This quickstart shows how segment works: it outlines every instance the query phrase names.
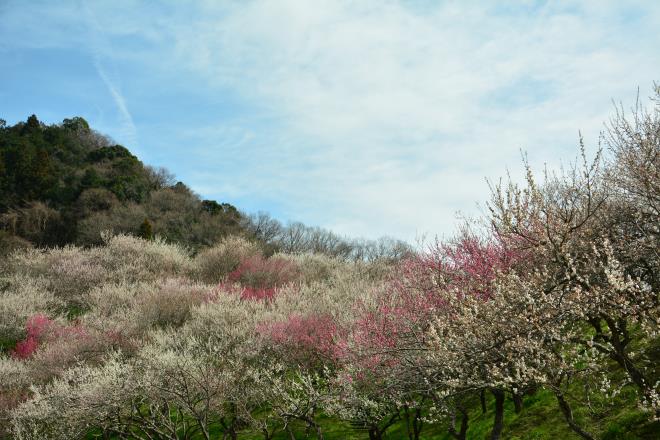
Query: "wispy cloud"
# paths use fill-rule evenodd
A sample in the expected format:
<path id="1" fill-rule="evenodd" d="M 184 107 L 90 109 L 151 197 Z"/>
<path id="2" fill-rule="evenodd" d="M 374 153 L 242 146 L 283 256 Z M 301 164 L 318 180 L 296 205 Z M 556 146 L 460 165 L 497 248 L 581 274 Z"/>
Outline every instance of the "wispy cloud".
<path id="1" fill-rule="evenodd" d="M 110 93 L 120 115 L 122 123 L 122 137 L 128 140 L 130 145 L 137 147 L 137 130 L 125 99 L 118 87 L 110 79 L 98 59 L 94 59 L 94 65 L 100 77 Z"/>
<path id="2" fill-rule="evenodd" d="M 127 140 L 130 145 L 135 148 L 138 147 L 137 134 L 137 130 L 131 114 L 127 105 L 126 100 L 116 82 L 111 79 L 104 68 L 101 60 L 104 53 L 113 54 L 109 49 L 109 43 L 104 39 L 103 30 L 94 13 L 89 7 L 87 2 L 82 2 L 83 8 L 89 25 L 91 38 L 89 47 L 93 60 L 94 66 L 98 74 L 112 98 L 119 113 L 121 122 L 121 134 L 122 138 Z"/>

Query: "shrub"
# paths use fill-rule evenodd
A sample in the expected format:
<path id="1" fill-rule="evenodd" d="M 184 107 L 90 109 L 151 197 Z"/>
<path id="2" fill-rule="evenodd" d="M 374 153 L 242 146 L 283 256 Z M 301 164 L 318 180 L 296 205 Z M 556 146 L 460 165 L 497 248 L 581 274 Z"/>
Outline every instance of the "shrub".
<path id="1" fill-rule="evenodd" d="M 55 327 L 35 352 L 30 360 L 31 375 L 34 383 L 45 383 L 55 377 L 61 376 L 67 369 L 80 364 L 99 364 L 106 354 L 114 349 L 114 340 L 110 334 L 94 331 L 77 323 L 75 324 Z"/>
<path id="2" fill-rule="evenodd" d="M 338 270 L 342 270 L 346 264 L 342 260 L 321 254 L 297 254 L 299 255 L 287 256 L 298 268 L 300 281 L 308 284 L 316 282 L 327 282 L 334 276 L 334 272 Z"/>
<path id="3" fill-rule="evenodd" d="M 26 359 L 32 356 L 37 349 L 40 342 L 42 342 L 48 335 L 48 333 L 55 332 L 58 330 L 52 320 L 45 315 L 41 314 L 37 314 L 28 318 L 25 327 L 26 336 L 24 340 L 18 342 L 15 347 L 11 352 L 12 357 L 19 359 Z"/>
<path id="4" fill-rule="evenodd" d="M 47 283 L 42 279 L 38 278 L 34 279 L 25 276 L 15 275 L 4 279 L 9 284 L 4 290 L 0 291 L 0 352 L 11 349 L 20 340 L 25 338 L 25 323 L 30 317 L 41 313 L 53 315 L 62 309 L 62 302 L 49 291 Z"/>
<path id="5" fill-rule="evenodd" d="M 161 239 L 147 240 L 127 235 L 118 235 L 112 236 L 106 235 L 104 238 L 106 245 L 102 250 L 103 265 L 110 268 L 113 272 L 113 279 L 121 279 L 129 281 L 148 281 L 163 277 L 172 276 L 188 276 L 193 271 L 193 264 L 188 251 L 178 245 L 166 243 Z"/>
<path id="6" fill-rule="evenodd" d="M 227 275 L 238 267 L 241 261 L 260 254 L 260 248 L 254 243 L 237 236 L 231 236 L 226 238 L 216 245 L 200 252 L 195 259 L 196 275 L 200 280 L 210 283 L 216 283 L 224 279 Z"/>
<path id="7" fill-rule="evenodd" d="M 32 247 L 31 243 L 27 240 L 0 229 L 0 257 L 6 257 L 18 250 L 27 249 Z"/>
<path id="8" fill-rule="evenodd" d="M 145 219 L 141 224 L 139 229 L 138 236 L 146 240 L 151 240 L 153 237 L 153 229 L 151 224 L 147 218 L 145 218 Z"/>
<path id="9" fill-rule="evenodd" d="M 201 284 L 194 284 L 182 279 L 168 279 L 153 285 L 152 288 L 145 291 L 139 296 L 135 298 L 137 314 L 135 318 L 155 326 L 164 327 L 170 326 L 179 327 L 189 318 L 191 308 L 204 302 L 208 296 L 211 287 Z"/>
<path id="10" fill-rule="evenodd" d="M 257 254 L 241 261 L 237 268 L 232 271 L 228 274 L 227 279 L 232 282 L 238 282 L 245 286 L 255 289 L 270 289 L 282 286 L 296 280 L 299 275 L 298 269 L 294 262 L 281 256 L 274 256 L 267 259 Z"/>
<path id="11" fill-rule="evenodd" d="M 21 403 L 29 398 L 29 394 L 28 389 L 32 381 L 29 373 L 29 369 L 24 362 L 14 359 L 0 356 L 0 438 L 5 438 L 9 435 L 10 421 L 10 412 Z"/>
<path id="12" fill-rule="evenodd" d="M 133 366 L 120 360 L 118 356 L 113 356 L 99 367 L 80 365 L 66 371 L 61 378 L 57 378 L 47 385 L 39 386 L 31 399 L 21 404 L 11 412 L 11 420 L 12 434 L 20 440 L 55 439 L 83 439 L 91 427 L 106 427 L 112 423 L 115 427 L 117 421 L 123 418 L 131 408 L 130 403 L 136 399 L 136 391 L 139 386 Z"/>
<path id="13" fill-rule="evenodd" d="M 105 281 L 110 276 L 100 261 L 101 250 L 97 249 L 84 250 L 73 246 L 65 246 L 67 247 L 42 250 L 27 250 L 13 254 L 8 262 L 8 269 L 14 273 L 23 277 L 42 280 L 46 284 L 45 288 L 68 305 L 78 307 L 83 304 L 83 298 L 91 288 Z"/>
<path id="14" fill-rule="evenodd" d="M 331 316 L 321 314 L 304 316 L 297 314 L 292 314 L 286 320 L 263 323 L 257 327 L 259 333 L 271 340 L 284 361 L 305 366 L 319 366 L 325 363 L 334 363 L 344 356 L 345 346 L 341 341 L 339 328 Z"/>

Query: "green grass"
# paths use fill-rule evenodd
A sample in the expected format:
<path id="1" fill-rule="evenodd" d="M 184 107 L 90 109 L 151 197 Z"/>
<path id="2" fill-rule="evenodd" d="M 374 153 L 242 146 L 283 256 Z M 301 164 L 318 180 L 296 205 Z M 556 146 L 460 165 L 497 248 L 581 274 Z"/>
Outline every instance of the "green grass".
<path id="1" fill-rule="evenodd" d="M 502 438 L 514 440 L 534 440 L 581 439 L 568 426 L 557 406 L 554 395 L 546 390 L 542 390 L 525 399 L 523 409 L 520 414 L 516 414 L 512 402 L 508 400 L 505 405 L 505 424 Z M 608 405 L 606 410 L 593 415 L 584 408 L 574 408 L 575 419 L 586 429 L 597 437 L 606 440 L 630 440 L 637 439 L 648 440 L 660 438 L 660 422 L 650 422 L 647 414 L 637 409 L 633 390 L 628 390 Z M 489 437 L 493 424 L 493 401 L 489 398 L 487 412 L 483 415 L 478 404 L 470 409 L 470 423 L 467 439 L 485 439 Z M 325 440 L 355 440 L 368 438 L 367 433 L 354 430 L 349 424 L 325 417 L 320 419 Z M 449 440 L 454 439 L 448 433 L 446 424 L 424 425 L 420 439 Z M 407 439 L 405 422 L 401 421 L 388 430 L 385 438 L 394 440 Z M 296 439 L 317 439 L 313 432 L 306 438 L 304 426 L 295 426 Z M 264 438 L 258 433 L 243 432 L 238 436 L 242 440 L 256 440 Z M 288 434 L 281 432 L 276 435 L 276 440 L 289 440 Z"/>
<path id="2" fill-rule="evenodd" d="M 660 422 L 650 422 L 648 415 L 639 410 L 636 405 L 634 389 L 627 389 L 599 412 L 591 414 L 584 408 L 574 408 L 574 416 L 581 426 L 602 440 L 654 440 L 660 438 Z M 512 401 L 507 401 L 505 405 L 505 423 L 502 438 L 514 440 L 571 440 L 580 438 L 569 428 L 557 406 L 554 395 L 546 390 L 540 390 L 535 394 L 525 398 L 522 412 L 516 415 Z M 349 423 L 323 416 L 318 418 L 325 440 L 360 440 L 368 438 L 367 432 L 354 429 Z M 493 425 L 493 400 L 489 398 L 487 404 L 487 412 L 483 415 L 477 401 L 470 410 L 470 423 L 467 439 L 488 439 Z M 447 430 L 447 424 L 426 424 L 423 429 L 420 438 L 426 440 L 453 440 Z M 387 431 L 385 438 L 392 440 L 407 440 L 405 421 L 400 421 Z M 292 424 L 296 439 L 318 439 L 314 432 L 307 433 L 302 423 Z M 242 431 L 239 435 L 239 440 L 260 440 L 264 437 L 258 432 Z M 275 440 L 290 440 L 289 434 L 281 430 L 275 434 Z M 222 438 L 222 433 L 217 427 L 211 430 L 212 438 Z"/>
<path id="3" fill-rule="evenodd" d="M 1 336 L 0 337 L 0 355 L 7 353 L 8 353 L 13 349 L 15 348 L 16 344 L 19 340 L 15 338 L 5 338 Z"/>
<path id="4" fill-rule="evenodd" d="M 660 423 L 650 421 L 648 415 L 637 408 L 634 389 L 628 389 L 593 416 L 585 407 L 574 408 L 574 417 L 582 426 L 597 437 L 606 440 L 631 440 L 635 439 L 652 440 L 660 438 Z M 525 397 L 522 413 L 516 414 L 512 402 L 508 400 L 505 405 L 505 424 L 502 438 L 514 440 L 551 440 L 564 439 L 568 440 L 581 438 L 569 428 L 557 406 L 556 400 L 553 394 L 546 390 L 541 390 L 532 396 Z M 487 412 L 483 415 L 478 404 L 470 409 L 470 424 L 467 439 L 487 439 L 493 426 L 493 401 L 489 398 Z M 346 423 L 328 418 L 320 420 L 326 440 L 355 440 L 368 438 L 366 432 L 360 432 L 353 429 Z M 451 440 L 445 424 L 424 425 L 421 436 L 422 439 Z M 405 422 L 401 421 L 387 431 L 386 439 L 407 439 Z M 242 433 L 238 438 L 248 440 L 255 440 L 263 438 L 257 433 Z M 296 430 L 296 438 L 306 438 L 304 427 L 300 426 Z M 289 440 L 287 433 L 278 433 L 276 440 Z M 307 438 L 317 439 L 313 433 Z"/>
<path id="5" fill-rule="evenodd" d="M 653 440 L 660 439 L 660 422 L 652 422 L 649 415 L 638 408 L 637 401 L 637 390 L 632 385 L 624 387 L 618 395 L 611 399 L 602 394 L 591 393 L 591 410 L 585 405 L 576 403 L 575 398 L 584 399 L 584 382 L 576 381 L 571 386 L 566 394 L 573 407 L 574 418 L 579 425 L 600 440 Z M 515 414 L 513 403 L 509 398 L 505 403 L 504 427 L 501 439 L 522 440 L 566 440 L 581 439 L 568 426 L 557 404 L 555 396 L 551 391 L 541 389 L 534 394 L 525 397 L 522 412 Z M 467 435 L 468 439 L 488 439 L 492 429 L 494 414 L 494 403 L 492 397 L 487 395 L 487 412 L 483 414 L 477 398 L 469 404 L 470 423 Z M 325 440 L 355 440 L 368 439 L 368 432 L 356 430 L 348 423 L 324 416 L 317 419 L 321 426 Z M 424 425 L 420 438 L 426 440 L 453 440 L 445 423 Z M 392 440 L 407 440 L 405 421 L 399 421 L 387 431 L 385 438 Z M 303 423 L 292 424 L 296 439 L 317 439 L 315 432 L 307 433 Z M 660 341 L 656 339 L 646 346 L 652 361 L 657 362 L 660 357 Z M 264 437 L 258 432 L 239 432 L 239 440 L 260 440 Z M 623 378 L 623 373 L 612 363 L 610 375 L 615 381 Z M 279 431 L 275 436 L 275 440 L 291 440 L 287 432 Z M 218 427 L 212 427 L 212 438 L 222 438 L 222 434 Z"/>

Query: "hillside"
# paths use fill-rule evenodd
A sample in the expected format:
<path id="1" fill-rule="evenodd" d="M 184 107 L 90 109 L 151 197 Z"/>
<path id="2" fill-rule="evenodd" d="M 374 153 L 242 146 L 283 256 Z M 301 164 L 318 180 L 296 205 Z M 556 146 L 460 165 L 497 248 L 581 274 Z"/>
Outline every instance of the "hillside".
<path id="1" fill-rule="evenodd" d="M 246 215 L 229 204 L 203 200 L 165 171 L 144 166 L 132 153 L 92 130 L 82 118 L 65 119 L 62 124 L 45 126 L 32 115 L 27 122 L 0 128 L 0 198 L 3 255 L 0 261 L 0 437 L 19 440 L 66 439 L 371 439 L 656 439 L 660 431 L 660 228 L 660 86 L 649 107 L 637 106 L 629 119 L 618 113 L 611 120 L 601 149 L 589 160 L 583 144 L 573 165 L 539 180 L 528 166 L 526 182 L 503 181 L 493 186 L 487 214 L 477 222 L 463 224 L 458 235 L 415 252 L 397 240 L 351 241 L 326 230 L 292 223 L 285 226 L 264 214 Z"/>

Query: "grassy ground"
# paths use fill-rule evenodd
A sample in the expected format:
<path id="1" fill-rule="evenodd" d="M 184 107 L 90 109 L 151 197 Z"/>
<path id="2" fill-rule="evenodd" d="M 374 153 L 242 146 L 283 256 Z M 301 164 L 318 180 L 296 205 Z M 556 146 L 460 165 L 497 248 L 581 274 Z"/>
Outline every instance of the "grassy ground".
<path id="1" fill-rule="evenodd" d="M 581 425 L 598 438 L 606 440 L 660 439 L 660 423 L 648 422 L 648 415 L 636 408 L 634 390 L 628 389 L 594 414 L 583 408 L 575 409 L 575 418 Z M 526 398 L 521 413 L 516 414 L 512 402 L 507 401 L 505 408 L 505 427 L 501 438 L 515 440 L 539 440 L 576 439 L 580 438 L 569 428 L 557 406 L 554 394 L 543 390 Z M 467 439 L 487 439 L 493 426 L 493 403 L 489 400 L 487 412 L 483 415 L 478 405 L 470 410 L 470 426 Z M 326 418 L 322 422 L 324 438 L 328 440 L 355 440 L 368 438 L 367 433 L 354 430 L 349 424 Z M 447 430 L 447 425 L 436 424 L 424 426 L 420 439 L 447 440 L 452 439 Z M 407 439 L 405 424 L 400 422 L 388 430 L 386 439 Z M 304 428 L 298 427 L 295 438 L 306 439 L 316 439 L 316 435 L 311 434 L 307 437 Z M 255 433 L 244 433 L 238 437 L 245 440 L 255 440 L 263 438 Z M 288 440 L 289 436 L 284 433 L 278 433 L 276 440 Z"/>
<path id="2" fill-rule="evenodd" d="M 590 395 L 589 407 L 584 404 L 584 383 L 577 381 L 566 394 L 573 407 L 574 418 L 579 425 L 598 439 L 607 440 L 660 440 L 660 421 L 652 422 L 648 414 L 639 409 L 637 403 L 637 390 L 632 386 L 624 387 L 619 394 L 610 399 L 602 394 L 594 393 Z M 516 415 L 512 401 L 508 399 L 505 404 L 503 439 L 520 440 L 566 440 L 581 439 L 568 426 L 557 404 L 555 396 L 549 390 L 540 390 L 534 394 L 524 398 L 522 411 Z M 470 405 L 468 439 L 488 439 L 492 429 L 494 404 L 492 399 L 488 395 L 487 410 L 484 414 L 477 399 Z M 367 432 L 354 429 L 349 423 L 326 417 L 322 417 L 318 420 L 321 425 L 325 440 L 357 440 L 368 439 Z M 452 440 L 446 424 L 425 424 L 420 437 L 424 440 Z M 408 440 L 405 423 L 401 421 L 390 428 L 384 438 L 392 440 Z M 656 339 L 645 348 L 653 364 L 660 364 L 660 340 Z M 307 433 L 304 425 L 293 425 L 296 439 L 318 439 L 314 432 Z M 259 432 L 239 432 L 239 440 L 260 440 L 264 438 Z M 612 363 L 611 376 L 615 379 L 622 379 L 620 370 Z M 290 440 L 288 433 L 281 431 L 275 435 L 275 440 Z M 214 429 L 211 438 L 222 439 L 222 435 L 219 429 Z M 582 404 L 576 404 L 575 399 L 581 400 Z"/>
<path id="3" fill-rule="evenodd" d="M 660 422 L 651 422 L 647 414 L 638 409 L 636 403 L 635 390 L 631 388 L 625 390 L 612 401 L 606 402 L 593 402 L 594 412 L 590 411 L 583 407 L 574 408 L 574 415 L 577 422 L 598 439 L 607 440 L 660 440 Z M 522 412 L 516 415 L 512 401 L 507 401 L 505 405 L 505 422 L 502 438 L 514 440 L 564 440 L 580 439 L 567 425 L 552 393 L 544 389 L 525 398 Z M 480 406 L 476 402 L 470 410 L 470 422 L 467 439 L 488 439 L 493 425 L 493 401 L 488 399 L 486 413 L 482 413 Z M 319 420 L 325 440 L 357 440 L 368 439 L 368 434 L 364 431 L 355 430 L 349 423 L 322 416 Z M 420 438 L 424 440 L 452 440 L 445 424 L 426 424 L 423 429 Z M 401 421 L 390 428 L 384 438 L 392 440 L 408 440 L 405 423 Z M 315 432 L 306 432 L 305 427 L 301 424 L 292 426 L 296 439 L 317 439 Z M 258 432 L 242 431 L 239 435 L 239 440 L 260 440 L 264 437 Z M 281 431 L 276 433 L 275 440 L 291 440 L 288 433 Z M 211 429 L 212 438 L 222 439 L 222 434 L 219 429 Z M 90 434 L 90 439 L 99 437 Z"/>

